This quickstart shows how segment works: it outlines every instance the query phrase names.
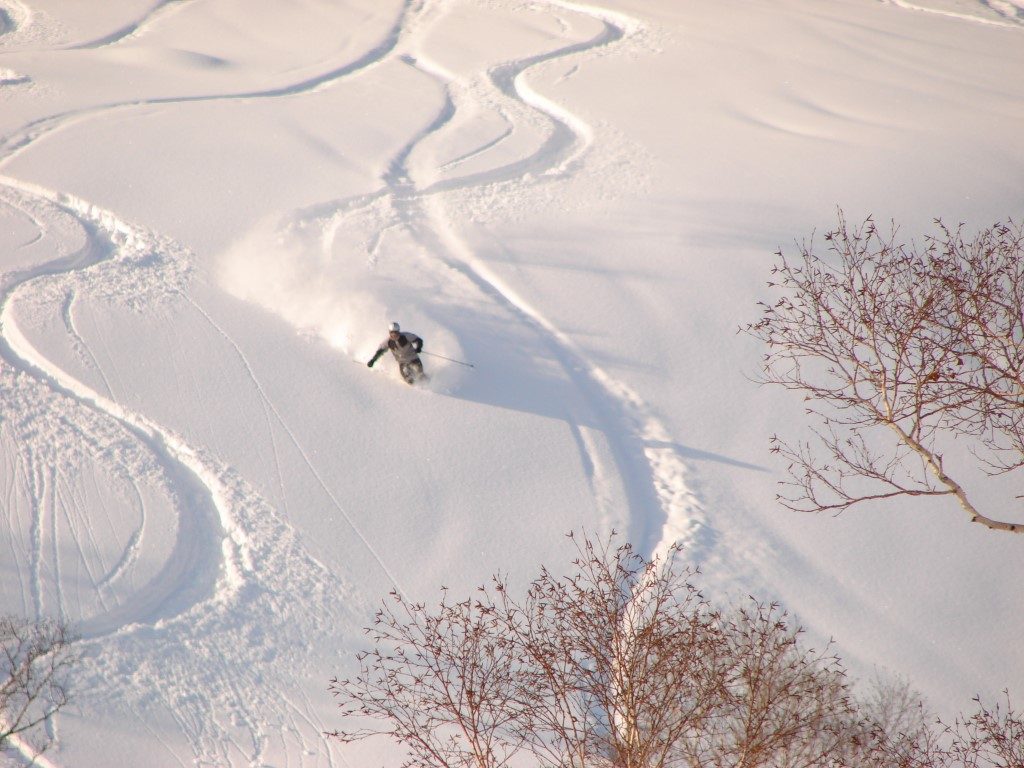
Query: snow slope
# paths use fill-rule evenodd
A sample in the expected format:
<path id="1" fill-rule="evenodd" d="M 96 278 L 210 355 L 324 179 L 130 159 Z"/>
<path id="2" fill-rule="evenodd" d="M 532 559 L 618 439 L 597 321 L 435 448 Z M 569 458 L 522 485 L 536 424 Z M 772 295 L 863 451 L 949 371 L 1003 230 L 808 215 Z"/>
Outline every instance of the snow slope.
<path id="1" fill-rule="evenodd" d="M 7 525 L 0 533 L 0 611 L 70 618 L 83 634 L 75 704 L 55 720 L 56 745 L 39 764 L 58 766 L 383 765 L 394 754 L 382 743 L 342 749 L 321 735 L 336 724 L 326 681 L 348 671 L 376 602 L 390 589 L 429 599 L 441 584 L 466 591 L 499 569 L 520 580 L 567 559 L 566 530 L 622 531 L 649 554 L 681 540 L 713 593 L 779 596 L 818 637 L 832 636 L 859 674 L 879 666 L 908 677 L 942 713 L 959 710 L 977 692 L 1024 691 L 1019 541 L 968 526 L 953 506 L 866 510 L 835 519 L 785 514 L 772 503 L 779 470 L 767 454 L 767 436 L 800 424 L 800 403 L 750 384 L 761 350 L 734 330 L 754 317 L 773 251 L 832 223 L 836 207 L 897 222 L 918 239 L 935 216 L 978 225 L 1020 214 L 1024 197 L 1024 3 L 968 0 L 612 0 L 589 2 L 497 0 L 118 0 L 101 4 L 0 0 L 0 472 Z M 429 356 L 430 385 L 409 390 L 386 360 L 370 371 L 363 365 L 393 319 L 426 338 Z"/>

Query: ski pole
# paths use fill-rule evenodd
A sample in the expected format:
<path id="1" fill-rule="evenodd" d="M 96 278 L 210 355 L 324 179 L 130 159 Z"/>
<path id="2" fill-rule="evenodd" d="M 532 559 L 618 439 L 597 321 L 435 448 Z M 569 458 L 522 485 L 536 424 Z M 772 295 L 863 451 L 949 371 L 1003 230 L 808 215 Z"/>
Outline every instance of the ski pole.
<path id="1" fill-rule="evenodd" d="M 422 351 L 420 354 L 428 355 L 442 359 L 462 365 L 471 368 L 476 368 L 473 364 L 457 360 L 434 353 L 426 351 Z"/>

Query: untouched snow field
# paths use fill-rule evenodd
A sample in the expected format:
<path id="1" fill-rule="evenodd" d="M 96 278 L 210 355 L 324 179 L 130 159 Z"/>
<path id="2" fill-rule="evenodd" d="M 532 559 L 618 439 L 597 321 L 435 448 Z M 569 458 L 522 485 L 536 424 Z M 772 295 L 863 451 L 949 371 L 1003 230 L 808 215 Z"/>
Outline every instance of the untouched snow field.
<path id="1" fill-rule="evenodd" d="M 838 205 L 855 221 L 871 213 L 919 241 L 935 216 L 977 227 L 1024 212 L 1024 3 L 1020 0 L 530 0 L 0 0 L 0 493 L 0 611 L 73 620 L 82 635 L 73 704 L 53 722 L 56 743 L 40 766 L 370 766 L 398 764 L 394 750 L 378 742 L 343 748 L 321 736 L 338 725 L 327 681 L 350 672 L 363 627 L 389 588 L 429 601 L 442 584 L 465 592 L 499 569 L 520 582 L 568 560 L 567 530 L 621 531 L 648 554 L 681 540 L 712 594 L 779 597 L 818 639 L 831 636 L 856 675 L 902 674 L 947 716 L 1005 688 L 1024 698 L 1021 540 L 970 526 L 952 503 L 854 511 L 837 518 L 787 514 L 772 501 L 781 471 L 768 453 L 768 435 L 799 430 L 802 403 L 752 384 L 762 350 L 735 329 L 756 317 L 774 250 L 831 226 Z M 408 389 L 387 358 L 371 371 L 364 365 L 393 319 L 426 339 L 426 350 L 475 367 L 426 356 L 430 384 Z M 16 748 L 0 760 L 28 764 Z"/>

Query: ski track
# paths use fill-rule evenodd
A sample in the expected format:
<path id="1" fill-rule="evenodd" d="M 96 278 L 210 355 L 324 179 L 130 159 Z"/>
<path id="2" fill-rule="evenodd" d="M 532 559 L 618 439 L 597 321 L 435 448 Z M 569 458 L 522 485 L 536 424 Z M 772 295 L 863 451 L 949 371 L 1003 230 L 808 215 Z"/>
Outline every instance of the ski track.
<path id="1" fill-rule="evenodd" d="M 374 546 L 367 539 L 335 495 L 318 470 L 292 429 L 287 424 L 264 390 L 244 353 L 225 330 L 207 313 L 186 294 L 182 293 L 182 298 L 198 312 L 234 350 L 259 396 L 268 424 L 268 432 L 273 435 L 271 417 L 278 423 L 302 458 L 307 467 L 335 508 L 339 512 L 398 592 L 405 596 L 405 591 Z"/>
<path id="2" fill-rule="evenodd" d="M 200 758 L 258 760 L 267 750 L 267 713 L 288 724 L 279 738 L 307 750 L 323 729 L 310 714 L 310 703 L 250 701 L 266 685 L 267 664 L 228 664 L 204 674 L 195 670 L 195 654 L 237 659 L 241 606 L 262 602 L 275 606 L 280 619 L 275 629 L 286 635 L 336 621 L 338 595 L 349 589 L 300 548 L 293 532 L 234 471 L 171 431 L 117 404 L 109 381 L 74 325 L 73 305 L 80 291 L 109 298 L 144 304 L 171 273 L 171 293 L 189 300 L 175 247 L 81 200 L 0 176 L 0 204 L 55 210 L 79 222 L 87 241 L 79 251 L 6 278 L 0 286 L 0 359 L 7 391 L 62 414 L 84 434 L 108 433 L 95 458 L 116 463 L 121 472 L 153 476 L 176 505 L 178 538 L 164 568 L 128 600 L 83 624 L 83 645 L 92 653 L 83 687 L 95 699 L 116 701 L 125 659 L 132 659 L 134 676 L 162 681 L 157 694 L 148 686 L 129 693 L 140 700 L 118 704 L 140 709 L 163 699 Z M 389 205 L 409 232 L 446 265 L 540 336 L 594 411 L 627 494 L 634 535 L 654 555 L 679 540 L 695 548 L 714 540 L 698 498 L 687 487 L 688 468 L 674 449 L 650 446 L 671 438 L 638 394 L 590 363 L 572 339 L 474 257 L 443 203 L 444 193 L 505 184 L 518 194 L 527 194 L 535 184 L 573 177 L 593 148 L 594 135 L 588 123 L 531 89 L 523 74 L 542 63 L 627 43 L 639 27 L 630 19 L 588 5 L 550 1 L 547 7 L 589 16 L 602 24 L 595 38 L 491 68 L 488 97 L 508 101 L 510 130 L 499 138 L 448 163 L 452 168 L 495 147 L 515 130 L 515 114 L 524 110 L 548 121 L 550 132 L 540 150 L 503 167 L 419 187 L 410 177 L 409 159 L 416 147 L 451 123 L 461 101 L 475 96 L 428 59 L 411 53 L 447 4 L 407 1 L 395 27 L 365 56 L 299 82 L 265 90 L 135 100 L 61 113 L 37 120 L 0 139 L 0 165 L 46 135 L 84 119 L 145 106 L 234 99 L 263 99 L 299 96 L 364 73 L 397 57 L 435 79 L 448 95 L 441 113 L 393 158 L 382 192 L 304 209 L 299 217 L 324 219 L 336 227 L 344 215 Z M 13 305 L 56 289 L 68 331 L 90 357 L 108 392 L 99 394 L 47 360 L 18 329 Z M 57 569 L 59 483 L 42 475 L 55 457 L 38 455 L 30 438 L 19 460 L 33 499 L 30 593 L 37 616 L 48 611 L 44 582 L 56 580 L 56 603 L 66 609 L 60 574 L 44 574 L 46 540 L 51 541 L 53 565 Z M 592 429 L 568 420 L 597 503 L 608 515 L 613 477 L 602 463 Z M 119 558 L 102 575 L 88 574 L 97 594 L 130 575 L 139 556 L 145 517 Z M 235 349 L 261 399 L 272 440 L 276 420 L 327 491 L 297 439 L 271 403 L 237 344 L 207 316 L 207 320 Z M 139 34 L 177 0 L 164 0 L 138 22 L 77 48 L 109 46 Z M 6 11 L 0 19 L 0 32 L 9 34 L 25 16 Z M 285 652 L 278 641 L 264 653 L 301 655 L 301 637 Z M 386 563 L 353 525 L 353 530 L 394 583 Z M 141 254 L 157 255 L 159 266 L 147 275 Z M 244 744 L 233 739 L 240 722 L 249 736 Z M 64 507 L 65 527 L 73 532 L 72 509 Z M 275 566 L 287 573 L 287 586 L 272 575 Z M 656 509 L 663 518 L 651 529 L 649 516 Z M 77 538 L 82 563 L 93 562 Z M 214 713 L 234 713 L 220 726 Z M 377 233 L 376 248 L 395 221 Z M 146 507 L 133 484 L 142 514 Z M 40 215 L 38 240 L 46 223 Z M 297 587 L 306 599 L 294 601 Z"/>
<path id="3" fill-rule="evenodd" d="M 159 0 L 142 18 L 106 35 L 92 41 L 74 44 L 65 47 L 66 50 L 79 50 L 96 49 L 109 46 L 123 41 L 140 37 L 146 28 L 165 16 L 172 10 L 178 10 L 185 4 L 196 0 Z"/>
<path id="4" fill-rule="evenodd" d="M 59 278 L 65 270 L 69 273 L 103 263 L 117 247 L 103 240 L 99 221 L 86 228 L 87 241 L 82 250 L 67 258 L 8 277 L 0 304 L 0 354 L 9 367 L 21 374 L 18 389 L 23 389 L 30 379 L 42 384 L 49 390 L 54 412 L 76 428 L 84 424 L 83 437 L 88 440 L 103 433 L 105 425 L 95 423 L 112 419 L 124 429 L 121 440 L 132 436 L 162 464 L 174 494 L 191 503 L 183 507 L 179 520 L 178 540 L 167 567 L 154 581 L 154 588 L 143 592 L 136 603 L 123 606 L 115 615 L 86 621 L 81 632 L 87 636 L 107 633 L 131 618 L 168 617 L 162 614 L 163 605 L 172 596 L 189 592 L 193 573 L 208 574 L 219 567 L 220 554 L 205 553 L 195 545 L 217 536 L 211 504 L 204 502 L 196 480 L 188 476 L 191 462 L 187 449 L 176 456 L 173 436 L 148 423 L 144 418 L 126 412 L 114 403 L 73 379 L 50 363 L 21 333 L 11 310 L 23 288 L 40 279 Z M 47 532 L 53 540 L 53 568 L 60 568 L 60 559 L 56 550 L 57 523 L 56 474 L 48 480 L 38 480 L 32 497 L 45 500 L 50 496 L 54 516 L 47 531 L 38 512 L 39 542 Z M 60 590 L 61 580 L 57 571 L 53 580 L 57 588 L 57 615 L 67 615 Z M 38 461 L 37 467 L 47 466 L 54 474 L 61 463 Z M 19 186 L 10 179 L 4 182 L 9 189 Z M 36 613 L 42 615 L 44 607 L 39 600 Z M 120 460 L 130 461 L 122 451 Z"/>
<path id="5" fill-rule="evenodd" d="M 504 132 L 494 139 L 440 166 L 439 170 L 451 170 L 485 153 L 498 146 L 507 139 L 513 135 L 514 130 L 510 123 Z M 509 123 L 508 116 L 501 114 L 504 120 Z"/>
<path id="6" fill-rule="evenodd" d="M 84 698 L 117 700 L 126 658 L 146 669 L 172 712 L 189 714 L 179 721 L 198 758 L 219 757 L 226 764 L 265 752 L 264 722 L 290 723 L 272 745 L 335 763 L 332 754 L 323 755 L 322 724 L 312 727 L 313 718 L 276 699 L 276 685 L 262 694 L 270 656 L 291 656 L 283 668 L 302 668 L 302 633 L 322 631 L 323 624 L 337 619 L 336 601 L 349 589 L 301 550 L 293 531 L 234 472 L 171 432 L 90 389 L 48 361 L 20 331 L 14 309 L 22 302 L 51 299 L 58 311 L 67 306 L 67 282 L 73 290 L 125 292 L 138 302 L 158 302 L 180 293 L 186 273 L 174 260 L 173 247 L 84 202 L 0 177 L 0 205 L 16 200 L 19 208 L 47 208 L 78 220 L 87 237 L 79 250 L 23 272 L 5 275 L 0 301 L 0 369 L 6 401 L 15 404 L 20 421 L 33 427 L 18 434 L 20 460 L 27 466 L 31 512 L 31 591 L 35 615 L 65 615 L 81 605 L 81 593 L 64 594 L 59 547 L 68 535 L 79 553 L 78 564 L 105 609 L 105 588 L 132 571 L 145 523 L 129 538 L 122 558 L 102 577 L 92 567 L 88 538 L 79 536 L 80 521 L 88 517 L 78 491 L 63 478 L 68 438 L 56 439 L 45 418 L 72 426 L 89 445 L 81 453 L 132 478 L 152 475 L 177 508 L 177 539 L 160 572 L 116 606 L 84 620 L 79 628 L 89 660 L 81 674 Z M 245 634 L 270 637 L 276 629 L 290 646 L 282 651 L 264 641 L 246 645 Z M 261 602 L 271 605 L 253 614 L 275 626 L 258 630 L 248 625 L 246 611 Z M 207 659 L 229 659 L 213 670 L 196 670 L 196 653 L 205 644 Z M 234 756 L 226 745 L 240 726 L 250 735 L 253 748 L 237 743 Z M 146 707 L 149 686 L 130 691 Z M 207 624 L 208 636 L 195 638 L 195 624 Z M 188 691 L 206 691 L 203 700 L 188 699 Z M 296 579 L 304 599 L 293 599 Z M 214 713 L 220 713 L 232 722 L 223 724 Z M 34 219 L 45 227 L 45 215 Z"/>
<path id="7" fill-rule="evenodd" d="M 1024 4 L 1007 0 L 978 0 L 977 5 L 981 8 L 986 9 L 999 18 L 990 18 L 970 13 L 951 11 L 922 5 L 904 0 L 881 0 L 881 2 L 906 10 L 933 14 L 962 21 L 985 25 L 1014 28 L 1024 27 Z"/>
<path id="8" fill-rule="evenodd" d="M 480 83 L 465 83 L 416 49 L 445 11 L 447 3 L 434 3 L 421 17 L 414 33 L 403 34 L 395 55 L 436 82 L 446 95 L 442 106 L 432 122 L 397 152 L 384 176 L 387 192 L 309 208 L 296 214 L 296 221 L 308 224 L 318 218 L 329 219 L 336 230 L 346 218 L 386 203 L 397 213 L 387 229 L 400 224 L 431 254 L 540 337 L 583 397 L 588 401 L 610 449 L 631 512 L 630 537 L 651 555 L 662 554 L 675 543 L 684 544 L 690 557 L 702 557 L 718 538 L 706 521 L 701 500 L 687 487 L 690 470 L 674 448 L 669 433 L 638 394 L 591 363 L 575 343 L 472 253 L 443 204 L 444 193 L 469 191 L 504 184 L 511 195 L 528 195 L 535 185 L 570 179 L 580 168 L 594 143 L 593 130 L 584 120 L 531 88 L 524 73 L 540 64 L 572 56 L 580 57 L 628 41 L 643 30 L 640 24 L 629 17 L 592 6 L 551 0 L 549 8 L 585 15 L 599 22 L 602 30 L 591 39 L 490 67 L 483 94 Z M 538 150 L 507 165 L 482 172 L 417 186 L 408 161 L 420 144 L 443 131 L 457 117 L 460 107 L 474 99 L 503 100 L 510 108 L 502 113 L 515 131 L 513 114 L 528 112 L 548 122 L 550 132 Z M 614 519 L 615 511 L 608 508 L 612 480 L 606 473 L 588 429 L 570 420 L 570 428 L 599 509 Z M 474 157 L 503 140 L 505 135 L 450 162 L 446 166 Z M 376 258 L 381 230 L 368 250 L 372 264 Z M 650 514 L 660 509 L 661 521 L 652 523 Z"/>
<path id="9" fill-rule="evenodd" d="M 135 99 L 63 112 L 34 120 L 18 130 L 0 138 L 0 167 L 44 136 L 84 120 L 118 111 L 154 106 L 237 100 L 259 100 L 295 96 L 314 92 L 351 76 L 364 74 L 390 59 L 397 46 L 408 17 L 419 4 L 414 0 L 406 0 L 400 19 L 380 44 L 355 60 L 298 82 L 275 88 L 234 92 Z"/>
<path id="10" fill-rule="evenodd" d="M 78 297 L 76 293 L 70 291 L 62 309 L 62 314 L 65 327 L 73 343 L 75 351 L 82 360 L 97 373 L 106 391 L 107 399 L 114 400 L 114 391 L 102 367 L 78 330 L 74 318 L 73 307 Z"/>

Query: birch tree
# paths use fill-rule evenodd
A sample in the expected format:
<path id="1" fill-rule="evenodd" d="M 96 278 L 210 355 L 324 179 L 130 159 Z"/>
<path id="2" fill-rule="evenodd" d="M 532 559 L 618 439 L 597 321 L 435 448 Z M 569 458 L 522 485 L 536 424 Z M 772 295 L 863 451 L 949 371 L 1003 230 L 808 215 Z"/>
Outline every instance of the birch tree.
<path id="1" fill-rule="evenodd" d="M 849 226 L 840 212 L 838 226 L 825 236 L 826 252 L 820 256 L 811 244 L 803 244 L 794 258 L 779 252 L 769 286 L 779 297 L 762 305 L 762 318 L 743 329 L 767 345 L 761 381 L 803 394 L 813 437 L 795 443 L 773 435 L 772 450 L 788 460 L 788 475 L 778 499 L 794 510 L 840 512 L 860 503 L 916 496 L 953 499 L 972 521 L 1001 532 L 1024 533 L 1024 506 L 1019 495 L 994 509 L 983 509 L 963 478 L 972 474 L 1020 476 L 1024 461 L 1024 234 L 1019 224 L 995 224 L 967 240 L 962 226 L 953 230 L 936 221 L 937 232 L 920 247 L 899 243 L 895 231 L 884 235 L 870 218 L 858 226 Z M 969 452 L 957 451 L 957 460 L 946 459 L 947 448 L 969 445 Z"/>

